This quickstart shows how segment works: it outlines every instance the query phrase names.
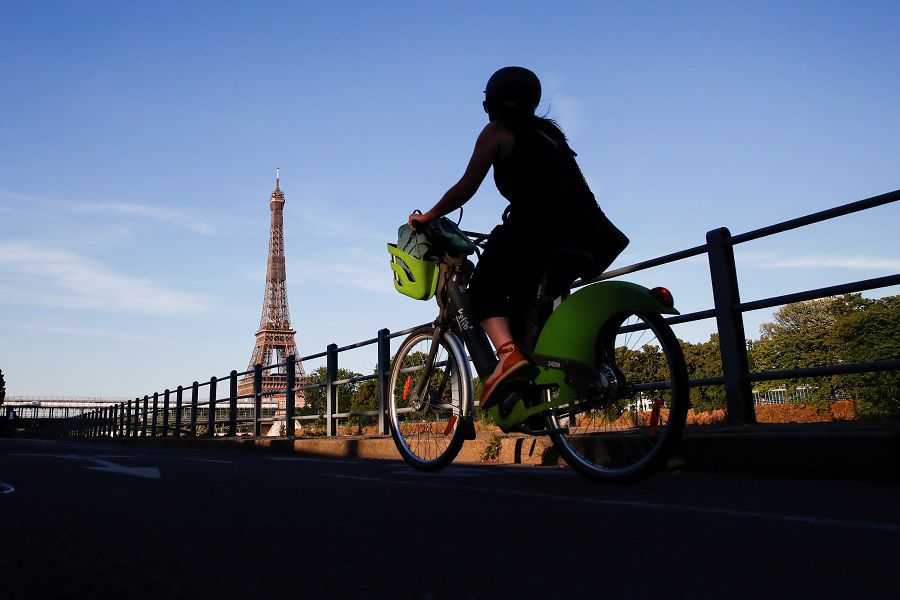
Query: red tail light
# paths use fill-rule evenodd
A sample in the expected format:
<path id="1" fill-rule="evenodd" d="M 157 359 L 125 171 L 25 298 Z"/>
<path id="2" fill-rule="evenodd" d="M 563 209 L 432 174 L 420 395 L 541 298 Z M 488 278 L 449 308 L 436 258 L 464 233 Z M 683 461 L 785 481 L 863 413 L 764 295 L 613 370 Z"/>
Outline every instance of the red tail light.
<path id="1" fill-rule="evenodd" d="M 661 287 L 656 287 L 649 291 L 651 295 L 659 302 L 668 308 L 674 308 L 674 300 L 672 294 L 667 288 Z"/>

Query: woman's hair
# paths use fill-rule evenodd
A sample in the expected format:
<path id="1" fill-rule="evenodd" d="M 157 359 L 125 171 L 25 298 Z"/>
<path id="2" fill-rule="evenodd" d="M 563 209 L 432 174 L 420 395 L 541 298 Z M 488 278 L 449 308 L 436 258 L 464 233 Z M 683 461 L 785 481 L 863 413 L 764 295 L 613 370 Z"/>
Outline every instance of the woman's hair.
<path id="1" fill-rule="evenodd" d="M 566 142 L 567 138 L 558 123 L 553 119 L 543 116 L 537 116 L 532 111 L 529 115 L 520 115 L 504 113 L 492 115 L 495 126 L 501 126 L 515 133 L 524 130 L 537 130 L 556 142 Z"/>

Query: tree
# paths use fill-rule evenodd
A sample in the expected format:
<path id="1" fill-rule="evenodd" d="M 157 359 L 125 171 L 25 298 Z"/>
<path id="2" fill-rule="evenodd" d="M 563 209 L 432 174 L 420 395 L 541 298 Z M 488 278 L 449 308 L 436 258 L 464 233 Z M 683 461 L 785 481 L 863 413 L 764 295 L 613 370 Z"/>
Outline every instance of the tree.
<path id="1" fill-rule="evenodd" d="M 837 323 L 834 335 L 842 351 L 844 362 L 857 363 L 900 358 L 900 296 L 892 296 L 869 302 L 865 309 L 848 314 Z M 846 378 L 854 389 L 857 400 L 856 411 L 859 416 L 873 418 L 900 418 L 900 372 L 888 372 L 859 374 Z"/>
<path id="2" fill-rule="evenodd" d="M 842 296 L 806 301 L 783 306 L 774 314 L 774 322 L 761 325 L 761 338 L 750 345 L 748 353 L 752 371 L 782 370 L 840 364 L 843 360 L 842 343 L 836 336 L 839 321 L 866 309 L 871 302 L 862 298 L 860 294 L 849 294 Z M 807 386 L 812 392 L 812 397 L 820 399 L 844 394 L 849 391 L 849 380 L 844 376 L 798 378 L 789 383 L 788 387 Z M 786 382 L 761 382 L 756 389 L 766 390 L 786 386 Z"/>
<path id="3" fill-rule="evenodd" d="M 326 394 L 327 388 L 325 386 L 305 390 L 305 406 L 296 412 L 301 415 L 326 414 Z M 355 393 L 359 384 L 355 382 L 340 385 L 338 391 L 338 405 L 346 407 Z M 327 383 L 327 367 L 320 367 L 308 374 L 302 385 L 306 385 Z M 345 369 L 338 369 L 337 380 L 344 380 L 359 377 L 358 373 Z"/>
<path id="4" fill-rule="evenodd" d="M 718 334 L 711 334 L 709 341 L 695 344 L 681 341 L 681 344 L 687 368 L 689 379 L 695 379 L 722 376 L 723 372 L 721 362 L 720 344 Z M 726 398 L 724 386 L 720 385 L 691 387 L 690 392 L 691 407 L 699 411 L 710 411 L 714 409 L 726 407 Z"/>
<path id="5" fill-rule="evenodd" d="M 900 357 L 900 295 L 875 300 L 863 298 L 860 293 L 788 304 L 777 311 L 773 322 L 762 325 L 760 339 L 747 344 L 751 371 L 779 370 L 850 363 L 861 363 Z M 851 397 L 857 400 L 857 415 L 865 417 L 900 418 L 900 373 L 886 372 L 796 379 L 790 382 L 762 382 L 755 387 L 762 390 L 780 387 L 808 386 L 811 392 L 810 397 L 813 402 L 836 397 Z"/>
<path id="6" fill-rule="evenodd" d="M 350 401 L 350 410 L 353 412 L 358 412 L 377 411 L 379 406 L 378 397 L 378 381 L 377 377 L 359 383 Z M 370 416 L 368 417 L 359 417 L 356 419 L 358 426 L 369 425 L 377 423 L 377 417 Z M 377 376 L 378 370 L 377 366 L 373 369 L 373 373 Z"/>

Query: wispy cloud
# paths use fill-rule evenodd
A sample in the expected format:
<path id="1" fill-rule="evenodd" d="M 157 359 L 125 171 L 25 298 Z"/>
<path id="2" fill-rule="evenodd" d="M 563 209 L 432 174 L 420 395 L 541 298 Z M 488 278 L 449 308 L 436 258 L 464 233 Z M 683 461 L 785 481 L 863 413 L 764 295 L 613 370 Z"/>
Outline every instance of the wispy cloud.
<path id="1" fill-rule="evenodd" d="M 324 238 L 353 240 L 357 242 L 365 240 L 374 241 L 380 241 L 385 237 L 383 232 L 370 229 L 351 221 L 347 220 L 346 215 L 334 215 L 307 211 L 302 214 L 303 226 L 295 235 L 304 238 L 320 239 Z"/>
<path id="2" fill-rule="evenodd" d="M 384 259 L 367 258 L 363 259 L 344 257 L 332 257 L 327 260 L 320 260 L 310 259 L 290 263 L 287 267 L 289 281 L 301 284 L 313 284 L 319 282 L 324 282 L 352 288 L 371 293 L 379 293 L 390 294 L 394 292 L 391 282 L 391 273 L 388 263 L 386 251 Z"/>
<path id="3" fill-rule="evenodd" d="M 114 331 L 91 328 L 86 328 L 66 326 L 46 325 L 30 323 L 5 323 L 1 326 L 8 327 L 12 327 L 30 332 L 51 333 L 55 335 L 71 335 L 81 337 L 85 336 L 105 339 L 109 339 L 145 343 L 162 343 L 171 341 L 170 339 L 157 336 L 149 336 L 137 334 L 132 334 L 120 331 Z"/>
<path id="4" fill-rule="evenodd" d="M 557 120 L 569 138 L 578 138 L 587 129 L 587 112 L 582 101 L 575 97 L 568 95 L 563 92 L 565 85 L 562 77 L 557 73 L 552 71 L 542 74 L 543 88 L 544 88 L 543 99 L 538 109 L 538 115 L 548 111 L 548 116 Z"/>
<path id="5" fill-rule="evenodd" d="M 0 190 L 0 200 L 16 203 L 12 206 L 0 207 L 0 211 L 13 213 L 17 212 L 16 206 L 23 202 L 28 202 L 29 206 L 40 205 L 51 207 L 56 210 L 72 213 L 93 214 L 134 217 L 159 221 L 180 228 L 185 228 L 198 234 L 207 235 L 214 232 L 214 228 L 202 219 L 188 212 L 149 205 L 117 202 L 109 203 L 87 202 L 43 197 L 23 194 L 4 190 Z"/>
<path id="6" fill-rule="evenodd" d="M 0 242 L 0 301 L 22 304 L 37 304 L 64 307 L 164 315 L 175 314 L 192 314 L 206 311 L 209 307 L 207 300 L 197 295 L 164 289 L 146 280 L 120 275 L 98 262 L 73 252 L 47 248 L 38 244 Z"/>
<path id="7" fill-rule="evenodd" d="M 185 228 L 199 234 L 206 235 L 213 233 L 213 227 L 207 223 L 201 221 L 194 217 L 182 212 L 145 205 L 122 203 L 71 203 L 66 207 L 73 212 L 86 213 L 133 216 L 158 220 L 179 227 Z"/>
<path id="8" fill-rule="evenodd" d="M 801 269 L 824 268 L 887 271 L 900 272 L 900 260 L 891 258 L 847 255 L 798 255 L 784 256 L 773 253 L 761 253 L 736 256 L 736 262 L 743 265 L 760 268 L 783 269 Z"/>

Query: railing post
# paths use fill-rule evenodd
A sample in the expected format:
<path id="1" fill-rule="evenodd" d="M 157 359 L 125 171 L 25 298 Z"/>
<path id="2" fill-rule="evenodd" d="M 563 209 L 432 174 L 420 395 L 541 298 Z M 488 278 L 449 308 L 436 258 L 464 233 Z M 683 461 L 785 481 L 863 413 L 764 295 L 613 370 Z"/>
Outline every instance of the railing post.
<path id="1" fill-rule="evenodd" d="M 216 420 L 216 393 L 217 379 L 214 375 L 210 380 L 209 387 L 209 400 L 208 407 L 209 409 L 207 423 L 207 437 L 214 437 Z"/>
<path id="2" fill-rule="evenodd" d="M 158 400 L 159 396 L 158 392 L 154 392 L 153 397 L 152 411 L 151 424 L 151 437 L 156 437 L 157 433 L 158 413 Z"/>
<path id="3" fill-rule="evenodd" d="M 326 436 L 337 436 L 337 420 L 334 416 L 337 411 L 338 386 L 333 383 L 337 380 L 338 374 L 338 358 L 337 345 L 333 343 L 327 346 L 326 371 L 326 379 L 327 381 L 325 403 L 326 419 Z"/>
<path id="4" fill-rule="evenodd" d="M 168 437 L 169 423 L 170 389 L 165 389 L 164 392 L 163 408 L 163 412 L 162 437 L 164 438 Z"/>
<path id="5" fill-rule="evenodd" d="M 294 389 L 296 386 L 296 356 L 292 354 L 287 356 L 286 373 L 285 408 L 285 435 L 292 438 L 295 434 L 295 419 L 294 421 L 296 393 Z"/>
<path id="6" fill-rule="evenodd" d="M 238 386 L 236 370 L 231 370 L 229 378 L 229 422 L 228 435 L 234 438 L 237 434 L 237 390 Z"/>
<path id="7" fill-rule="evenodd" d="M 726 227 L 707 232 L 707 246 L 717 323 L 728 410 L 727 421 L 736 424 L 750 424 L 756 422 L 749 373 L 749 366 L 742 313 L 739 308 L 740 301 L 738 281 L 730 232 Z"/>
<path id="8" fill-rule="evenodd" d="M 389 433 L 389 422 L 387 416 L 387 400 L 389 391 L 388 389 L 390 369 L 390 332 L 387 328 L 379 330 L 377 338 L 377 365 L 378 372 L 377 385 L 378 411 L 379 409 L 378 424 L 378 430 L 380 434 L 385 435 Z"/>
<path id="9" fill-rule="evenodd" d="M 192 385 L 191 398 L 190 421 L 190 437 L 195 439 L 196 435 L 197 418 L 198 398 L 199 390 L 198 392 L 199 383 L 195 380 Z"/>
<path id="10" fill-rule="evenodd" d="M 179 438 L 181 435 L 182 418 L 183 400 L 183 386 L 179 385 L 176 391 L 176 407 L 175 424 L 174 437 Z"/>
<path id="11" fill-rule="evenodd" d="M 143 399 L 142 415 L 141 422 L 141 436 L 146 438 L 147 434 L 147 421 L 149 412 L 148 407 L 149 399 L 149 395 L 145 395 Z"/>
<path id="12" fill-rule="evenodd" d="M 125 402 L 120 402 L 119 416 L 118 433 L 119 437 L 124 437 L 126 434 L 126 423 L 125 419 L 126 415 L 125 410 Z"/>
<path id="13" fill-rule="evenodd" d="M 139 413 L 140 398 L 135 398 L 131 415 L 132 425 L 132 432 L 134 437 L 138 436 L 139 419 L 138 421 Z"/>
<path id="14" fill-rule="evenodd" d="M 262 364 L 255 364 L 253 371 L 253 383 L 254 405 L 254 422 L 253 433 L 254 437 L 261 437 L 261 424 L 260 419 L 262 415 Z"/>
<path id="15" fill-rule="evenodd" d="M 125 420 L 124 429 L 124 437 L 131 437 L 132 420 L 132 401 L 130 400 L 126 403 L 126 407 L 124 416 Z"/>

